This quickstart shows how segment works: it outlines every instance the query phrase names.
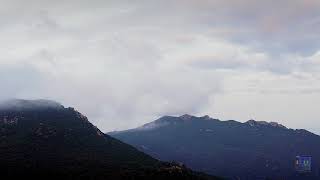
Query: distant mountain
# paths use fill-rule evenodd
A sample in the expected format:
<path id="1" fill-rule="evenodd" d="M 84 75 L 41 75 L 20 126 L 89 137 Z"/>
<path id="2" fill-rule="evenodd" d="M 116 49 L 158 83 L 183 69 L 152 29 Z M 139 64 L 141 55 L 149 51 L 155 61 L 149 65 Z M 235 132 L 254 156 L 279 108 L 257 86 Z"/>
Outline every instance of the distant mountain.
<path id="1" fill-rule="evenodd" d="M 171 163 L 163 163 L 137 150 L 133 147 L 102 133 L 99 129 L 91 124 L 86 117 L 72 108 L 66 108 L 62 105 L 53 101 L 41 100 L 30 101 L 26 100 L 14 100 L 4 102 L 0 104 L 0 175 L 1 179 L 23 178 L 42 179 L 152 179 L 175 178 L 188 179 L 216 179 L 205 175 L 194 172 L 180 165 Z"/>
<path id="2" fill-rule="evenodd" d="M 242 123 L 233 120 L 225 121 L 221 121 L 217 119 L 213 119 L 208 116 L 198 117 L 188 115 L 184 115 L 179 117 L 166 116 L 138 128 L 125 131 L 108 133 L 118 139 L 134 146 L 146 153 L 158 159 L 165 161 L 173 161 L 181 162 L 196 170 L 227 177 L 235 179 L 251 179 L 255 180 L 269 177 L 282 179 L 282 177 L 293 179 L 320 179 L 319 177 L 314 177 L 319 173 L 320 161 L 320 137 L 305 130 L 297 130 L 289 129 L 282 125 L 274 122 L 264 122 L 252 120 Z M 312 172 L 308 174 L 298 174 L 295 169 L 295 158 L 299 155 L 305 155 L 312 156 Z"/>

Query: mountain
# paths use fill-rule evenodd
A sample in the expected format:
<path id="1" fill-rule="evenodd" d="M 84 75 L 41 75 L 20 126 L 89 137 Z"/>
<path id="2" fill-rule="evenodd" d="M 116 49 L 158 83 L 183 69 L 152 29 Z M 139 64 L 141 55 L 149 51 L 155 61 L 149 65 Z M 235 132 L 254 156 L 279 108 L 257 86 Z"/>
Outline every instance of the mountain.
<path id="1" fill-rule="evenodd" d="M 138 128 L 124 131 L 108 133 L 118 139 L 134 146 L 140 150 L 158 159 L 165 161 L 174 161 L 183 163 L 195 170 L 226 177 L 233 179 L 264 179 L 268 177 L 276 179 L 278 178 L 283 179 L 320 179 L 317 175 L 320 167 L 320 137 L 305 130 L 296 130 L 287 128 L 280 124 L 273 122 L 267 122 L 251 120 L 247 122 L 242 123 L 232 120 L 226 121 L 210 118 L 209 116 L 197 117 L 189 115 L 185 115 L 178 117 L 166 116 Z M 305 155 L 312 156 L 312 172 L 304 174 L 297 173 L 295 167 L 295 158 L 299 155 Z"/>
<path id="2" fill-rule="evenodd" d="M 186 179 L 216 179 L 200 173 L 196 173 L 183 166 L 171 163 L 163 163 L 124 143 L 103 133 L 96 127 L 91 124 L 86 117 L 73 108 L 66 108 L 62 105 L 53 101 L 41 100 L 16 100 L 6 101 L 0 104 L 0 174 L 3 179 L 21 178 L 44 179 L 151 179 L 175 178 Z"/>

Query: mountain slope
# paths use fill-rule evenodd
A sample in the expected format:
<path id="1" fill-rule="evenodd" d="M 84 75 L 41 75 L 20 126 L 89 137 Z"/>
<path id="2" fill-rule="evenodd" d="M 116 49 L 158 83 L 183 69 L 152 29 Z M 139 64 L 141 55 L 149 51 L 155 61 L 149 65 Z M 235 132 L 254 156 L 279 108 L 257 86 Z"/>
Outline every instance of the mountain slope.
<path id="1" fill-rule="evenodd" d="M 298 155 L 308 155 L 312 156 L 313 175 L 318 173 L 320 162 L 320 137 L 305 130 L 297 130 L 289 129 L 277 123 L 270 123 L 251 120 L 245 123 L 233 121 L 222 121 L 205 116 L 203 117 L 196 117 L 188 115 L 184 115 L 180 117 L 166 116 L 136 129 L 126 131 L 109 133 L 114 137 L 134 146 L 158 159 L 167 161 L 172 160 L 184 163 L 193 169 L 213 174 L 229 177 L 238 177 L 251 179 L 255 179 L 267 177 L 283 177 L 296 176 L 294 167 L 295 157 Z"/>
<path id="2" fill-rule="evenodd" d="M 108 178 L 115 179 L 138 179 L 151 178 L 160 179 L 164 177 L 176 177 L 203 179 L 212 178 L 201 174 L 197 174 L 185 168 L 162 163 L 126 144 L 109 136 L 104 134 L 89 122 L 87 118 L 72 108 L 66 108 L 59 104 L 51 101 L 41 100 L 34 101 L 20 100 L 4 102 L 0 106 L 0 170 L 1 176 L 10 178 L 19 176 L 36 178 L 55 179 L 104 179 Z"/>

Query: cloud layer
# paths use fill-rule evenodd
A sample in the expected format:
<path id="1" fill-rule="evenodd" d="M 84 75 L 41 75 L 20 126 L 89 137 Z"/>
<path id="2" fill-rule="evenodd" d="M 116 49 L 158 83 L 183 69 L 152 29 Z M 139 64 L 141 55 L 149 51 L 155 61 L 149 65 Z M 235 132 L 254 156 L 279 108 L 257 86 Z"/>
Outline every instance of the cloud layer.
<path id="1" fill-rule="evenodd" d="M 245 120 L 252 118 L 260 120 L 277 121 L 295 128 L 307 128 L 315 132 L 320 132 L 320 125 L 317 121 L 320 95 L 320 2 L 316 0 L 255 1 L 251 0 L 224 1 L 218 0 L 142 0 L 138 1 L 88 0 L 51 1 L 47 0 L 13 1 L 1 0 L 0 31 L 0 81 L 2 89 L 0 99 L 15 98 L 46 98 L 56 100 L 76 108 L 88 115 L 90 119 L 104 131 L 117 130 L 135 127 L 164 115 L 175 115 L 187 113 L 196 114 L 208 114 L 217 118 Z"/>

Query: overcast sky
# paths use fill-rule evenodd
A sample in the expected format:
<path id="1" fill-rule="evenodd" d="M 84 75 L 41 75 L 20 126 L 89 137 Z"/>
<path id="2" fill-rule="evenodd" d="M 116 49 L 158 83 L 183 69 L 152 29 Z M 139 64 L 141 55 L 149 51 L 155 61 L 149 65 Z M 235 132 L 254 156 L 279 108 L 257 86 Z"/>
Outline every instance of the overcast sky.
<path id="1" fill-rule="evenodd" d="M 33 99 L 50 99 L 58 101 L 67 106 L 73 106 L 87 116 L 96 125 L 104 131 L 121 130 L 138 126 L 164 115 L 179 115 L 184 114 L 207 115 L 224 120 L 233 119 L 244 122 L 250 119 L 279 122 L 291 128 L 304 128 L 320 134 L 320 0 L 54 0 L 0 0 L 0 80 L 1 88 L 0 99 L 16 98 Z"/>

